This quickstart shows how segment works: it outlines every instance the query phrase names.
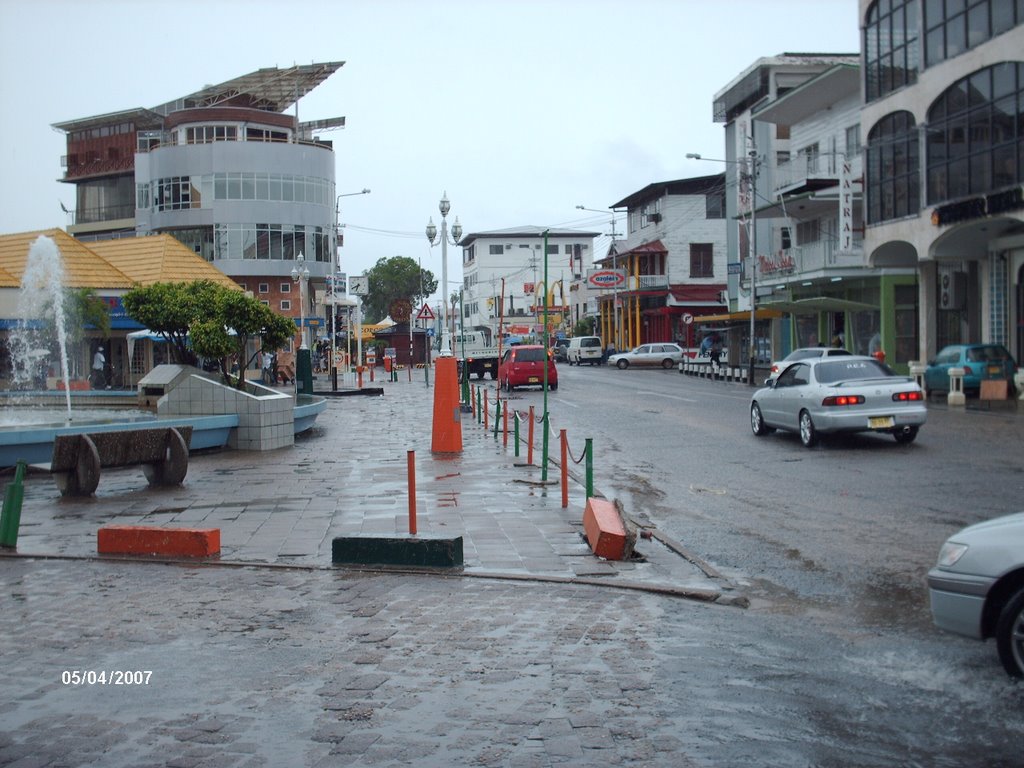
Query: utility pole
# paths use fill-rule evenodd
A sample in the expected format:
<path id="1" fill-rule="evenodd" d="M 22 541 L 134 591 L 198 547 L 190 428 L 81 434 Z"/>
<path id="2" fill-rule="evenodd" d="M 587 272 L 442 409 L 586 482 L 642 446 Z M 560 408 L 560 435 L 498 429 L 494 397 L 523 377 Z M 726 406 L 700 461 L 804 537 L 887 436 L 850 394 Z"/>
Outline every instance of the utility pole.
<path id="1" fill-rule="evenodd" d="M 751 147 L 749 151 L 751 166 L 749 177 L 750 181 L 750 219 L 751 229 L 748 241 L 749 245 L 750 277 L 750 299 L 751 303 L 750 326 L 750 351 L 748 380 L 749 386 L 755 386 L 755 371 L 757 346 L 755 336 L 756 294 L 757 252 L 756 207 L 756 186 L 758 159 L 756 147 L 756 141 L 752 128 L 751 135 Z"/>

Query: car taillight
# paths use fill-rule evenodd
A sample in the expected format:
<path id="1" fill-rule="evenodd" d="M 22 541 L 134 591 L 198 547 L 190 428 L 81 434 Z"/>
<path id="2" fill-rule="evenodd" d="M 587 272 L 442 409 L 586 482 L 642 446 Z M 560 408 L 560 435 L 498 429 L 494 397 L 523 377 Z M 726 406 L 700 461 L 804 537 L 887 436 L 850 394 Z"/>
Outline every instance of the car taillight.
<path id="1" fill-rule="evenodd" d="M 771 368 L 771 373 L 774 374 L 778 372 L 780 367 L 776 365 L 772 365 Z"/>
<path id="2" fill-rule="evenodd" d="M 914 391 L 893 393 L 892 399 L 898 402 L 923 401 L 924 397 L 922 392 L 918 390 Z"/>
<path id="3" fill-rule="evenodd" d="M 862 404 L 866 401 L 863 395 L 837 395 L 826 397 L 822 402 L 822 406 L 846 406 Z"/>

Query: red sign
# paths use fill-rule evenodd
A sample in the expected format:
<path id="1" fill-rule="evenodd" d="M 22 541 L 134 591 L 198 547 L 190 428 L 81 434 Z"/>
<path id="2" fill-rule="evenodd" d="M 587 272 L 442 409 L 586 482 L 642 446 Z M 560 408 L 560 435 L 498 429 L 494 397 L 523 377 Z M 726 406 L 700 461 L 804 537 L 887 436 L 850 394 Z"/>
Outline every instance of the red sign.
<path id="1" fill-rule="evenodd" d="M 435 320 L 435 315 L 428 305 L 424 304 L 417 313 L 416 320 Z"/>

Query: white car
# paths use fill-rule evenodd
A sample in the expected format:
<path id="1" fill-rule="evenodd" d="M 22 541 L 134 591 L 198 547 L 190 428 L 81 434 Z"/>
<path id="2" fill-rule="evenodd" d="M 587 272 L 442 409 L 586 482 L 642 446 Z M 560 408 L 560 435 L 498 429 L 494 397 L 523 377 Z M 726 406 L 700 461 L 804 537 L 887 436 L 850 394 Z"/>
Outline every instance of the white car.
<path id="1" fill-rule="evenodd" d="M 852 353 L 847 350 L 842 348 L 824 347 L 807 347 L 795 349 L 780 361 L 773 361 L 771 364 L 769 377 L 765 382 L 775 380 L 785 367 L 794 361 L 821 357 L 851 355 Z"/>
<path id="2" fill-rule="evenodd" d="M 971 525 L 950 537 L 941 548 L 937 564 L 929 573 L 927 578 L 933 621 L 939 628 L 961 635 L 981 640 L 995 637 L 999 657 L 1007 673 L 1014 677 L 1024 677 L 1024 513 L 1016 513 Z"/>
<path id="3" fill-rule="evenodd" d="M 611 355 L 608 359 L 608 364 L 616 367 L 621 370 L 633 366 L 659 366 L 666 369 L 671 369 L 682 361 L 685 353 L 681 347 L 674 343 L 652 343 L 638 346 L 630 351 Z"/>
<path id="4" fill-rule="evenodd" d="M 923 392 L 912 378 L 897 375 L 873 357 L 861 356 L 813 357 L 790 363 L 776 379 L 754 393 L 750 407 L 750 422 L 753 433 L 760 437 L 778 429 L 797 432 L 806 448 L 815 445 L 821 434 L 874 431 L 891 434 L 901 444 L 912 443 L 928 416 Z"/>

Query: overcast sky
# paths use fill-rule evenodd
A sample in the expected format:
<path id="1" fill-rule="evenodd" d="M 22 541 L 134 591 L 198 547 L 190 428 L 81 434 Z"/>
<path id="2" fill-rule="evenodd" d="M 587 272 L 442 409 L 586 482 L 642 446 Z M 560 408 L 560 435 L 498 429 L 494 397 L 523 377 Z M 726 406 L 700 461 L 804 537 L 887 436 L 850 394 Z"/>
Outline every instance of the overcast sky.
<path id="1" fill-rule="evenodd" d="M 74 209 L 74 185 L 58 183 L 66 135 L 51 128 L 52 123 L 139 107 L 150 107 L 264 67 L 342 60 L 347 64 L 298 104 L 300 121 L 345 115 L 348 127 L 321 135 L 335 143 L 338 194 L 371 188 L 369 195 L 342 198 L 340 220 L 346 227 L 341 269 L 359 275 L 382 257 L 400 255 L 418 259 L 441 278 L 440 247 L 430 248 L 423 233 L 429 216 L 440 225 L 437 203 L 445 190 L 466 233 L 528 225 L 569 227 L 607 233 L 610 216 L 577 210 L 576 204 L 601 210 L 651 183 L 717 173 L 721 164 L 684 159 L 687 152 L 723 157 L 723 126 L 712 121 L 712 96 L 760 57 L 789 52 L 857 53 L 859 46 L 857 0 L 311 0 L 298 3 L 257 0 L 0 0 L 0 98 L 0 234 L 67 226 L 60 204 Z M 461 280 L 459 250 L 449 253 L 449 282 Z M 600 238 L 594 252 L 606 253 L 608 237 Z"/>

